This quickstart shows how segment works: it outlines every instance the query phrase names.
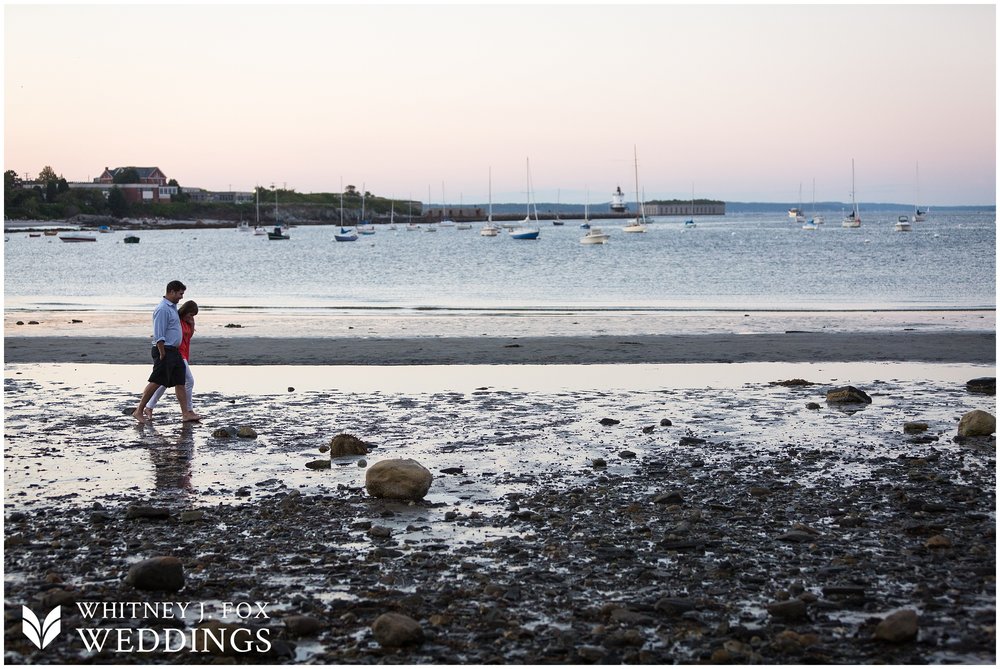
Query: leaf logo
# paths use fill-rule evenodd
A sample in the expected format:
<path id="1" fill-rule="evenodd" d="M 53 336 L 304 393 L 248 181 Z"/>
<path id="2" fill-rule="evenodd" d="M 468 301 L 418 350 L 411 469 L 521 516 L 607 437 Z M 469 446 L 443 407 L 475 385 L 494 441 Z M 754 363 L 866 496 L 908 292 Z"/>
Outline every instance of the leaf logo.
<path id="1" fill-rule="evenodd" d="M 61 629 L 61 606 L 56 606 L 45 618 L 44 622 L 40 624 L 34 613 L 27 606 L 22 606 L 22 630 L 25 636 L 40 649 L 44 649 L 59 633 Z"/>

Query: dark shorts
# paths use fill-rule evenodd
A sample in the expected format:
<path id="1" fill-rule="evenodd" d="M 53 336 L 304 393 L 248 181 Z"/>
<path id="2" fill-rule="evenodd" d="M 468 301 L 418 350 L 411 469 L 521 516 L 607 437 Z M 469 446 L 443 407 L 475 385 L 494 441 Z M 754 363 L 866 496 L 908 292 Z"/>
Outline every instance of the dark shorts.
<path id="1" fill-rule="evenodd" d="M 166 347 L 164 359 L 160 359 L 158 348 L 153 345 L 151 353 L 153 360 L 153 369 L 148 381 L 167 387 L 172 387 L 185 384 L 186 376 L 184 361 L 178 350 L 173 347 Z"/>

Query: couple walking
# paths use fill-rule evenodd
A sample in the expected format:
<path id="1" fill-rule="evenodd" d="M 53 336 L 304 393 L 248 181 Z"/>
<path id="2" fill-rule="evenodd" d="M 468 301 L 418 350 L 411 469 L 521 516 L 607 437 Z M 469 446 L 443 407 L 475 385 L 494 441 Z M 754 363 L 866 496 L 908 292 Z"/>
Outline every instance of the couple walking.
<path id="1" fill-rule="evenodd" d="M 151 352 L 153 360 L 153 369 L 138 406 L 132 415 L 139 421 L 152 420 L 153 410 L 166 388 L 174 387 L 182 413 L 182 421 L 187 422 L 200 420 L 201 416 L 193 411 L 192 400 L 194 381 L 188 362 L 190 341 L 195 329 L 194 317 L 198 312 L 198 304 L 189 300 L 178 309 L 176 305 L 183 297 L 187 287 L 182 282 L 174 280 L 167 284 L 165 295 L 153 312 L 153 346 Z"/>

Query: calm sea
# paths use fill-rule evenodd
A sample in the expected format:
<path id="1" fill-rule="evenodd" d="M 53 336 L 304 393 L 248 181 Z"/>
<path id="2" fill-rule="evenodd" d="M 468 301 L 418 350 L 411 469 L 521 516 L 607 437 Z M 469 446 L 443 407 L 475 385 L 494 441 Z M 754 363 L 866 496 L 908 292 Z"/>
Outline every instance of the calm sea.
<path id="1" fill-rule="evenodd" d="M 147 311 L 171 278 L 186 282 L 189 297 L 203 306 L 237 310 L 260 309 L 278 312 L 364 310 L 426 310 L 617 309 L 685 310 L 689 309 L 790 310 L 990 308 L 996 307 L 996 237 L 995 212 L 979 213 L 936 213 L 907 233 L 893 231 L 895 213 L 867 214 L 861 229 L 842 229 L 840 212 L 825 212 L 827 223 L 816 231 L 804 231 L 783 213 L 734 215 L 698 221 L 697 228 L 685 230 L 677 217 L 656 219 L 645 234 L 623 234 L 621 221 L 593 221 L 612 236 L 606 245 L 583 246 L 577 221 L 558 227 L 543 219 L 539 241 L 513 241 L 505 231 L 495 238 L 479 236 L 479 223 L 470 230 L 441 228 L 435 233 L 383 229 L 350 243 L 334 242 L 334 226 L 293 226 L 288 241 L 275 241 L 232 229 L 139 231 L 140 244 L 123 244 L 124 231 L 100 234 L 96 243 L 64 243 L 53 237 L 30 238 L 25 232 L 8 232 L 4 247 L 5 309 L 102 309 Z"/>

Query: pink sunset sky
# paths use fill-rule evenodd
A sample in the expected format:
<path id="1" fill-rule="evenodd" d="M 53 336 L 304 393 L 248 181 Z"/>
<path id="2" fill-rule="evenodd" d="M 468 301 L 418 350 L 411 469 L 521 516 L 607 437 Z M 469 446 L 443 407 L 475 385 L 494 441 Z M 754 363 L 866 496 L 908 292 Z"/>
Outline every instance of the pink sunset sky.
<path id="1" fill-rule="evenodd" d="M 996 10 L 994 5 L 530 5 L 62 5 L 6 4 L 4 12 L 5 105 L 4 168 L 31 177 L 47 165 L 71 181 L 93 180 L 105 166 L 157 166 L 182 185 L 217 190 L 247 190 L 272 183 L 302 192 L 337 192 L 342 181 L 384 196 L 439 201 L 486 202 L 491 169 L 494 202 L 525 201 L 525 159 L 529 157 L 536 201 L 606 202 L 616 185 L 633 194 L 633 145 L 638 152 L 639 178 L 647 199 L 705 197 L 734 201 L 795 201 L 802 197 L 838 201 L 850 198 L 852 158 L 859 201 L 908 203 L 917 199 L 926 206 L 996 203 Z"/>

